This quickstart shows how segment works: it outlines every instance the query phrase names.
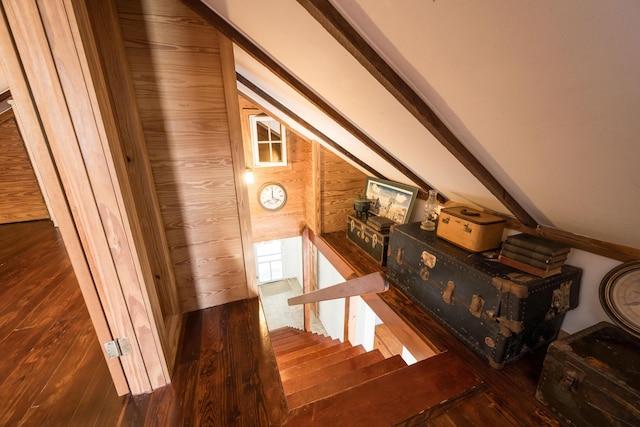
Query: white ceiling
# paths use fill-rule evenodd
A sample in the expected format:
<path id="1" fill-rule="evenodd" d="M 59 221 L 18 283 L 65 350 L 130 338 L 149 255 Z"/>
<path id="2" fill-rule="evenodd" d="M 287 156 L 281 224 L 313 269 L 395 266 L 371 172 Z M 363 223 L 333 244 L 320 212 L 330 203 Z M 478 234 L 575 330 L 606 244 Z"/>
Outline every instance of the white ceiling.
<path id="1" fill-rule="evenodd" d="M 580 235 L 640 248 L 640 175 L 636 166 L 640 158 L 640 121 L 636 117 L 640 109 L 640 3 L 635 0 L 502 1 L 334 0 L 330 1 L 343 15 L 422 97 L 474 155 L 540 224 L 557 227 Z M 261 1 L 255 0 L 202 0 L 423 179 L 451 199 L 508 213 L 502 204 L 425 130 L 389 93 L 294 0 Z M 406 178 L 326 117 L 247 55 L 236 48 L 237 69 L 265 91 L 390 179 L 407 182 Z"/>

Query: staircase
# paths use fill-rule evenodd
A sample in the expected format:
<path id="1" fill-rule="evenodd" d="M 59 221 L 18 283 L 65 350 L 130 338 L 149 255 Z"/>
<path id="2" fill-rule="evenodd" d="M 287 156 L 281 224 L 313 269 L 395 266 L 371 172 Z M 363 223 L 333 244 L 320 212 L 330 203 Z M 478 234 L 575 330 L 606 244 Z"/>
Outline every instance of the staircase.
<path id="1" fill-rule="evenodd" d="M 479 384 L 477 378 L 470 373 L 457 358 L 446 352 L 408 366 L 400 356 L 385 357 L 377 350 L 367 352 L 362 346 L 354 346 L 320 335 L 290 327 L 284 327 L 270 332 L 271 339 L 290 413 L 287 425 L 292 426 L 386 426 L 409 420 L 415 416 L 456 397 Z"/>

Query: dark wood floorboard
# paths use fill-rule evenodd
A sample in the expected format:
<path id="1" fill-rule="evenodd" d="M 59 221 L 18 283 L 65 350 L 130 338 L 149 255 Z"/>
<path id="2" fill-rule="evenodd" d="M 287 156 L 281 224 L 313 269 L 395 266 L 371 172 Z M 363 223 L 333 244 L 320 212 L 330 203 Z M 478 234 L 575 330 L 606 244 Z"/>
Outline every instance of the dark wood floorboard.
<path id="1" fill-rule="evenodd" d="M 115 416 L 110 416 L 117 422 L 126 399 L 117 397 L 111 379 L 66 251 L 58 233 L 49 220 L 0 225 L 0 345 L 3 349 L 3 357 L 0 366 L 0 425 L 44 426 L 49 425 L 93 425 L 98 422 L 99 410 L 104 407 L 105 397 L 110 393 L 115 404 Z"/>

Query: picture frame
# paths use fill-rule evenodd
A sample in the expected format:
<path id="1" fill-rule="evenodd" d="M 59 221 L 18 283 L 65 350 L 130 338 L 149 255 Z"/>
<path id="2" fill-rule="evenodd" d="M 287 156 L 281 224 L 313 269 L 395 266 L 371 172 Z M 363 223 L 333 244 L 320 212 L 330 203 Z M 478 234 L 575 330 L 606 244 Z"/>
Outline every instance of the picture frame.
<path id="1" fill-rule="evenodd" d="M 398 224 L 406 224 L 409 220 L 418 192 L 418 188 L 392 181 L 371 177 L 367 177 L 365 188 L 365 197 L 372 202 L 368 213 L 378 216 L 381 216 L 392 220 Z"/>

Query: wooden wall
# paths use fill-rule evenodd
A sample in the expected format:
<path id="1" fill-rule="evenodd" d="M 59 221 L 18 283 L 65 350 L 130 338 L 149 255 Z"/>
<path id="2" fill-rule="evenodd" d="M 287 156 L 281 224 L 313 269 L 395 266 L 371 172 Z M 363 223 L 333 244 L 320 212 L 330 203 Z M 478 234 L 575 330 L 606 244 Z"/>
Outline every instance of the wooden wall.
<path id="1" fill-rule="evenodd" d="M 360 194 L 364 194 L 366 179 L 366 175 L 346 162 L 338 156 L 325 148 L 322 148 L 320 154 L 322 193 L 321 201 L 322 223 L 322 232 L 327 233 L 346 230 L 347 215 L 354 213 L 353 206 L 354 199 Z"/>
<path id="2" fill-rule="evenodd" d="M 353 212 L 353 199 L 365 189 L 366 175 L 318 143 L 310 141 L 297 133 L 287 129 L 289 163 L 286 167 L 254 168 L 255 182 L 249 189 L 254 241 L 261 241 L 299 236 L 305 224 L 316 234 L 345 230 L 347 215 Z M 257 196 L 260 186 L 269 181 L 277 181 L 284 185 L 288 193 L 288 203 L 282 210 L 275 212 L 267 212 L 258 205 Z M 252 157 L 248 115 L 253 114 L 268 113 L 245 97 L 240 97 L 240 101 L 245 157 L 249 167 Z"/>
<path id="3" fill-rule="evenodd" d="M 46 206 L 35 174 L 15 119 L 13 109 L 0 114 L 0 224 L 6 223 L 45 219 L 50 217 Z"/>
<path id="4" fill-rule="evenodd" d="M 265 112 L 243 97 L 239 97 L 240 113 L 242 121 L 243 141 L 246 165 L 254 171 L 255 183 L 248 185 L 249 201 L 252 221 L 252 233 L 254 242 L 258 242 L 300 236 L 306 222 L 305 213 L 305 176 L 311 165 L 310 159 L 307 155 L 311 146 L 310 142 L 287 128 L 287 151 L 288 165 L 279 167 L 254 167 L 252 163 L 251 144 L 249 122 L 249 115 Z M 287 203 L 281 210 L 274 212 L 267 211 L 258 204 L 258 193 L 261 186 L 269 182 L 277 182 L 283 185 L 287 192 Z"/>
<path id="5" fill-rule="evenodd" d="M 248 297 L 238 204 L 234 176 L 229 127 L 225 104 L 219 36 L 212 27 L 179 1 L 167 0 L 117 0 L 118 13 L 154 178 L 183 312 L 209 307 Z"/>

